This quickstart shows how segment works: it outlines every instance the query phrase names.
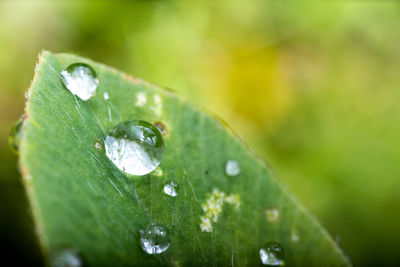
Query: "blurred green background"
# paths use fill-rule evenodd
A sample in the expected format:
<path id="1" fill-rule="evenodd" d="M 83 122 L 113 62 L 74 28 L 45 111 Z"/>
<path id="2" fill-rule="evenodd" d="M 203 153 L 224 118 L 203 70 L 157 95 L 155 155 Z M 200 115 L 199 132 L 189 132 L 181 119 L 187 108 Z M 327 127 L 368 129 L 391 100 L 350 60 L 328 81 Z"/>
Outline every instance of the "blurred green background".
<path id="1" fill-rule="evenodd" d="M 130 3 L 111 1 L 82 2 L 78 1 L 0 1 L 0 240 L 2 253 L 18 263 L 42 264 L 32 235 L 33 229 L 17 170 L 17 157 L 11 153 L 7 143 L 9 129 L 24 111 L 24 91 L 29 87 L 38 53 L 43 48 L 54 52 L 73 51 L 122 70 L 130 74 L 178 91 L 191 101 L 219 115 L 259 154 L 269 162 L 278 178 L 323 224 L 356 266 L 400 266 L 400 139 L 400 3 L 385 1 L 357 1 L 317 2 L 243 1 L 142 2 Z"/>

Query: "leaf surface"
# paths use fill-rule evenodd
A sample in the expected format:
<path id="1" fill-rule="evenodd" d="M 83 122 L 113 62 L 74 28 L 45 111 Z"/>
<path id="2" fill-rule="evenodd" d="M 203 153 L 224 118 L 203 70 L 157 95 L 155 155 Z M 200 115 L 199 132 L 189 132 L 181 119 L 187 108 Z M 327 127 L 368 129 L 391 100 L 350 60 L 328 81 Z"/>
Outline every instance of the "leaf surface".
<path id="1" fill-rule="evenodd" d="M 187 266 L 247 266 L 262 265 L 259 250 L 269 242 L 275 242 L 281 245 L 284 251 L 285 266 L 349 266 L 350 262 L 315 219 L 292 197 L 288 194 L 274 177 L 267 165 L 261 160 L 221 122 L 174 93 L 85 58 L 69 54 L 54 54 L 44 51 L 40 56 L 33 81 L 29 91 L 20 150 L 20 166 L 32 208 L 39 239 L 46 257 L 63 248 L 68 247 L 78 250 L 85 263 L 90 266 L 156 266 L 160 265 Z M 134 119 L 142 120 L 152 123 L 161 123 L 166 127 L 164 156 L 157 170 L 143 176 L 130 176 L 123 173 L 107 158 L 104 148 L 104 141 L 109 131 L 121 122 Z M 64 87 L 60 79 L 60 72 L 71 64 L 79 62 L 85 63 L 95 68 L 99 81 L 99 86 L 94 96 L 87 101 L 76 98 Z M 170 246 L 164 253 L 157 255 L 147 255 L 141 247 L 139 232 L 152 223 L 164 226 L 171 241 Z M 163 188 L 167 181 L 174 181 L 179 185 L 176 198 L 165 194 Z M 234 160 L 239 164 L 240 172 L 235 176 L 228 176 L 225 168 L 228 160 Z M 95 147 L 96 141 L 101 143 L 101 149 Z M 108 93 L 109 99 L 104 99 L 104 93 Z"/>

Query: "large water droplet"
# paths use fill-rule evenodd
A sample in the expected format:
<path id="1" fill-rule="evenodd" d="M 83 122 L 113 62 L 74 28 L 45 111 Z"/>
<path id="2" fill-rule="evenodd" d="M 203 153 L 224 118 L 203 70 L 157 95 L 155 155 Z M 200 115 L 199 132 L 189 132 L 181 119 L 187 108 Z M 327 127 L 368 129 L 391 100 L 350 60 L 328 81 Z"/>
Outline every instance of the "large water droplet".
<path id="1" fill-rule="evenodd" d="M 76 95 L 80 98 L 85 101 L 93 96 L 98 86 L 99 81 L 98 80 L 94 69 L 90 66 L 86 64 L 82 63 L 76 63 L 69 66 L 61 72 L 60 77 L 64 85 L 72 94 Z"/>
<path id="2" fill-rule="evenodd" d="M 228 160 L 226 163 L 225 170 L 227 175 L 230 176 L 236 176 L 240 173 L 240 169 L 239 164 L 236 160 Z"/>
<path id="3" fill-rule="evenodd" d="M 50 257 L 50 262 L 51 266 L 56 267 L 79 267 L 83 265 L 82 262 L 81 258 L 80 258 L 77 250 L 75 249 L 67 248 L 69 249 L 65 249 L 53 252 Z"/>
<path id="4" fill-rule="evenodd" d="M 271 243 L 267 243 L 264 247 L 259 250 L 260 258 L 263 264 L 266 265 L 273 266 L 277 266 L 284 265 L 284 254 L 283 249 L 278 243 L 270 242 Z"/>
<path id="5" fill-rule="evenodd" d="M 163 226 L 158 225 L 154 224 L 150 224 L 145 230 L 141 230 L 140 232 L 141 238 L 141 244 L 144 251 L 149 254 L 158 254 L 162 253 L 168 249 L 170 245 L 170 239 L 166 230 Z"/>
<path id="6" fill-rule="evenodd" d="M 165 194 L 170 195 L 168 196 L 176 197 L 179 186 L 176 182 L 172 181 L 170 181 L 165 184 L 163 189 Z"/>
<path id="7" fill-rule="evenodd" d="M 24 116 L 21 116 L 21 117 L 15 125 L 11 128 L 8 139 L 11 150 L 17 154 L 18 154 L 19 149 L 19 145 L 22 137 L 22 129 L 24 118 Z"/>
<path id="8" fill-rule="evenodd" d="M 121 170 L 132 175 L 144 175 L 149 173 L 155 169 L 160 163 L 162 159 L 164 150 L 164 144 L 163 139 L 158 129 L 148 122 L 139 120 L 123 121 L 113 129 L 106 138 L 104 143 L 107 157 Z"/>

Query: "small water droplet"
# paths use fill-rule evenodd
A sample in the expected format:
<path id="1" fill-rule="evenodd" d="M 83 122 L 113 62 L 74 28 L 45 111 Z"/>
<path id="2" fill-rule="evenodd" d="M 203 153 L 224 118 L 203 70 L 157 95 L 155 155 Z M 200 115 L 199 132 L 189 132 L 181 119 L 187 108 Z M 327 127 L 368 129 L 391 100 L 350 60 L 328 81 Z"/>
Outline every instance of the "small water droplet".
<path id="1" fill-rule="evenodd" d="M 107 100 L 109 99 L 109 95 L 108 92 L 104 92 L 103 95 L 104 99 Z"/>
<path id="2" fill-rule="evenodd" d="M 268 221 L 271 222 L 276 222 L 279 218 L 279 214 L 280 216 L 279 210 L 276 208 L 270 208 L 265 211 L 265 215 Z"/>
<path id="3" fill-rule="evenodd" d="M 155 169 L 160 163 L 162 159 L 164 150 L 164 144 L 163 139 L 158 129 L 153 125 L 145 121 L 137 120 L 123 121 L 113 129 L 110 132 L 106 138 L 104 143 L 107 157 L 121 170 L 132 175 L 144 175 L 149 173 Z"/>
<path id="4" fill-rule="evenodd" d="M 170 245 L 170 239 L 166 230 L 163 226 L 158 225 L 154 224 L 150 224 L 145 230 L 141 230 L 140 232 L 141 238 L 141 244 L 142 248 L 146 253 L 151 254 L 158 254 L 162 253 L 168 249 Z"/>
<path id="5" fill-rule="evenodd" d="M 279 266 L 284 265 L 284 254 L 283 249 L 278 243 L 270 242 L 271 243 L 267 243 L 264 247 L 259 250 L 260 258 L 262 262 L 264 265 L 275 266 Z"/>
<path id="6" fill-rule="evenodd" d="M 27 90 L 24 94 L 26 100 L 27 98 L 28 100 L 28 94 Z"/>
<path id="7" fill-rule="evenodd" d="M 167 133 L 168 132 L 165 125 L 161 122 L 155 122 L 154 124 L 159 130 L 164 137 Z"/>
<path id="8" fill-rule="evenodd" d="M 240 173 L 240 169 L 239 164 L 236 160 L 228 160 L 226 163 L 225 170 L 227 175 L 230 176 L 236 176 Z"/>
<path id="9" fill-rule="evenodd" d="M 11 128 L 8 139 L 9 145 L 11 149 L 14 153 L 18 154 L 19 149 L 19 145 L 22 137 L 22 128 L 24 120 L 24 115 L 21 116 L 21 117 L 13 127 Z"/>
<path id="10" fill-rule="evenodd" d="M 102 145 L 100 141 L 96 141 L 94 144 L 94 145 L 97 150 L 101 150 L 102 149 Z"/>
<path id="11" fill-rule="evenodd" d="M 64 85 L 72 94 L 76 95 L 80 98 L 85 101 L 91 98 L 94 94 L 98 86 L 99 82 L 97 78 L 95 70 L 87 64 L 83 63 L 74 63 L 61 72 L 60 77 Z"/>
<path id="12" fill-rule="evenodd" d="M 81 259 L 77 250 L 75 249 L 67 248 L 69 249 L 64 249 L 53 252 L 50 257 L 50 262 L 51 266 L 56 267 L 79 267 L 83 265 Z"/>
<path id="13" fill-rule="evenodd" d="M 170 195 L 168 196 L 176 197 L 179 186 L 176 182 L 172 181 L 170 181 L 165 184 L 163 189 L 165 194 Z"/>

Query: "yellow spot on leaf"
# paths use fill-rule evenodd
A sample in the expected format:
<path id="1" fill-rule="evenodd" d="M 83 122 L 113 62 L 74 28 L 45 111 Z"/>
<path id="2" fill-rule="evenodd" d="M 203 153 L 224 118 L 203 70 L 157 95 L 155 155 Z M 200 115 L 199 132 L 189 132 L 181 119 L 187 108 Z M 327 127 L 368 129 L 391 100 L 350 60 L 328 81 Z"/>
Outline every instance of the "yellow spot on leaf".
<path id="1" fill-rule="evenodd" d="M 214 189 L 213 191 L 202 205 L 202 208 L 204 212 L 204 216 L 201 216 L 201 221 L 200 225 L 201 231 L 210 232 L 212 231 L 212 222 L 217 223 L 219 215 L 222 211 L 222 207 L 225 202 L 229 204 L 234 205 L 237 210 L 240 208 L 240 196 L 237 194 L 233 194 L 226 196 L 224 192 L 220 191 L 218 189 Z"/>

